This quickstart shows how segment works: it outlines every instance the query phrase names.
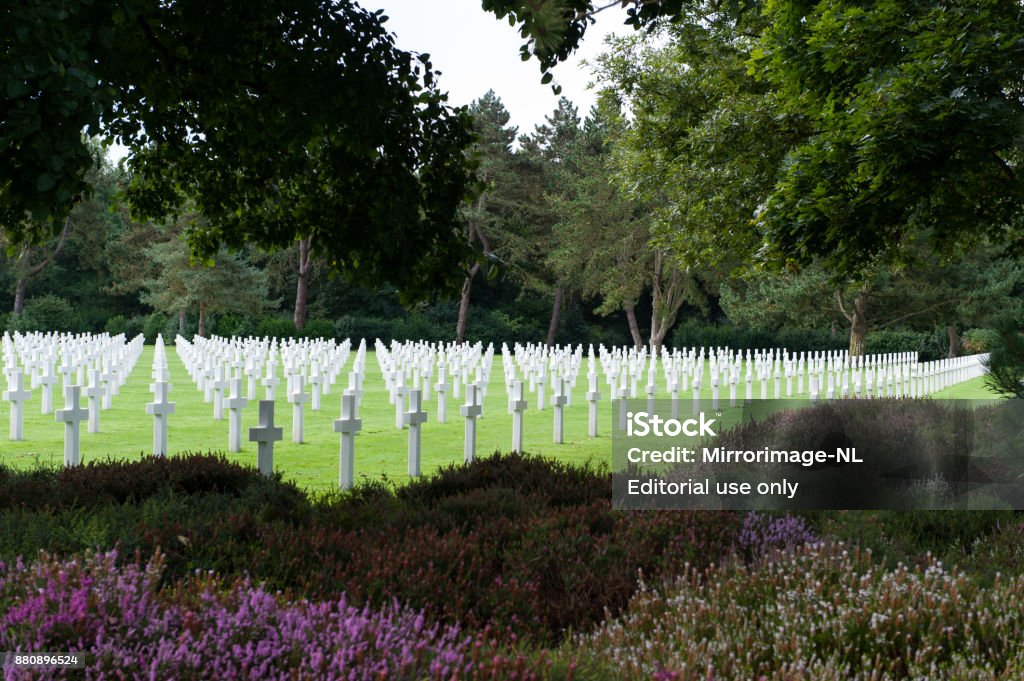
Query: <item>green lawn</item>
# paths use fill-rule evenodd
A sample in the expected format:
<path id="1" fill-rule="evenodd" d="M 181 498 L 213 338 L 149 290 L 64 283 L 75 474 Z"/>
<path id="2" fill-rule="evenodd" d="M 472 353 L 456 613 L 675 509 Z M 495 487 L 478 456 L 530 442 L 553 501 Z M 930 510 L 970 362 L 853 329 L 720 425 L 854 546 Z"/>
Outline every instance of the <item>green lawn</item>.
<path id="1" fill-rule="evenodd" d="M 284 439 L 275 446 L 275 467 L 302 487 L 321 490 L 337 486 L 339 439 L 331 424 L 340 413 L 340 395 L 346 383 L 351 359 L 330 394 L 323 397 L 322 410 L 314 413 L 307 402 L 304 444 L 291 443 L 292 406 L 285 399 L 284 391 L 278 386 L 275 419 L 284 431 Z M 151 451 L 153 420 L 145 412 L 145 404 L 152 400 L 148 387 L 154 347 L 148 345 L 126 384 L 113 401 L 113 409 L 101 412 L 100 433 L 89 434 L 82 423 L 82 461 L 108 458 L 135 458 Z M 535 396 L 529 395 L 530 408 L 525 417 L 525 450 L 574 463 L 610 461 L 612 404 L 602 381 L 598 438 L 587 437 L 586 363 L 573 393 L 573 404 L 565 411 L 565 444 L 553 445 L 553 409 L 537 410 Z M 407 480 L 407 432 L 394 428 L 394 407 L 387 402 L 386 389 L 373 352 L 369 352 L 360 413 L 364 427 L 356 439 L 356 476 L 386 477 L 399 482 Z M 172 387 L 170 398 L 178 406 L 169 421 L 169 447 L 172 452 L 226 450 L 228 442 L 228 420 L 213 421 L 213 408 L 191 382 L 174 349 L 169 345 L 167 351 Z M 24 442 L 11 442 L 0 435 L 0 462 L 13 467 L 27 467 L 37 461 L 58 465 L 63 461 L 63 425 L 56 422 L 53 415 L 40 415 L 41 390 L 36 389 L 25 409 Z M 436 424 L 436 399 L 433 393 L 425 406 L 430 416 L 422 431 L 423 473 L 462 459 L 464 421 L 458 408 L 464 398 L 448 400 L 448 423 Z M 511 445 L 511 417 L 507 412 L 500 355 L 496 356 L 483 417 L 478 422 L 478 455 L 483 456 Z M 256 424 L 257 406 L 250 403 L 243 415 L 243 451 L 229 457 L 255 466 L 256 445 L 247 441 L 248 428 Z M 989 396 L 980 379 L 941 392 L 940 397 L 968 399 Z M 0 404 L 0 433 L 6 433 L 7 407 Z M 681 415 L 690 412 L 691 393 L 682 396 Z M 728 404 L 728 385 L 721 390 L 721 405 Z M 737 386 L 741 403 L 745 393 L 745 384 Z M 710 389 L 706 386 L 701 395 L 710 400 Z M 55 396 L 55 405 L 62 406 L 64 398 Z M 257 390 L 257 399 L 265 395 L 261 385 Z M 759 386 L 755 383 L 754 398 L 760 395 Z M 703 385 L 711 386 L 706 376 Z"/>

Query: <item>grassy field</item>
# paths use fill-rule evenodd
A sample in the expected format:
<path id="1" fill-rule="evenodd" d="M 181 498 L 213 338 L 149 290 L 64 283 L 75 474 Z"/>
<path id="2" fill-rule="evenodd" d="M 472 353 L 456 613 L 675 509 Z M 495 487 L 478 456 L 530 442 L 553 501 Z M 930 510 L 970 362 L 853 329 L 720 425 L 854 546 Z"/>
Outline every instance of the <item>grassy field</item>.
<path id="1" fill-rule="evenodd" d="M 323 396 L 321 412 L 314 412 L 306 403 L 304 444 L 291 443 L 292 408 L 279 385 L 276 396 L 275 421 L 284 429 L 284 439 L 275 446 L 275 467 L 300 486 L 319 491 L 337 486 L 339 440 L 331 424 L 340 413 L 340 397 L 351 359 L 329 395 Z M 148 345 L 128 380 L 113 401 L 113 408 L 101 413 L 99 433 L 89 434 L 82 423 L 82 461 L 110 458 L 133 459 L 151 452 L 153 420 L 145 412 L 145 404 L 152 400 L 148 388 L 154 347 Z M 565 444 L 553 445 L 553 408 L 537 409 L 536 395 L 528 395 L 530 406 L 525 415 L 525 450 L 572 463 L 610 462 L 612 405 L 606 384 L 600 386 L 603 397 L 599 417 L 599 437 L 587 436 L 586 366 L 565 415 Z M 356 476 L 386 477 L 399 483 L 407 480 L 407 432 L 394 427 L 394 407 L 388 403 L 383 379 L 372 351 L 367 358 L 367 372 L 360 412 L 364 427 L 356 439 Z M 169 418 L 169 447 L 172 452 L 226 451 L 228 443 L 228 420 L 213 420 L 213 405 L 205 403 L 172 347 L 167 351 L 172 387 L 170 399 L 176 403 L 176 413 Z M 41 391 L 37 388 L 25 408 L 24 441 L 0 440 L 0 463 L 22 469 L 38 462 L 59 466 L 63 459 L 63 427 L 51 415 L 40 415 Z M 422 471 L 426 473 L 462 459 L 464 421 L 457 408 L 465 399 L 448 397 L 447 424 L 436 423 L 436 398 L 433 392 L 425 407 L 430 416 L 422 431 Z M 507 412 L 500 355 L 496 357 L 482 418 L 478 420 L 478 457 L 509 448 L 511 441 L 511 417 Z M 251 404 L 243 411 L 243 450 L 228 457 L 255 466 L 256 445 L 247 441 L 248 427 L 256 425 L 257 405 Z M 944 399 L 980 399 L 991 397 L 980 378 L 938 393 Z M 690 410 L 691 395 L 683 395 L 682 415 Z M 737 415 L 724 409 L 726 427 Z M 721 390 L 721 404 L 728 403 L 728 386 Z M 740 402 L 745 394 L 745 384 L 738 387 Z M 264 398 L 264 388 L 257 388 L 257 399 Z M 64 398 L 55 396 L 54 404 L 61 407 Z M 760 387 L 755 383 L 754 398 L 760 397 Z M 710 398 L 710 389 L 705 387 L 703 397 Z M 7 412 L 7 406 L 0 406 L 0 415 Z"/>

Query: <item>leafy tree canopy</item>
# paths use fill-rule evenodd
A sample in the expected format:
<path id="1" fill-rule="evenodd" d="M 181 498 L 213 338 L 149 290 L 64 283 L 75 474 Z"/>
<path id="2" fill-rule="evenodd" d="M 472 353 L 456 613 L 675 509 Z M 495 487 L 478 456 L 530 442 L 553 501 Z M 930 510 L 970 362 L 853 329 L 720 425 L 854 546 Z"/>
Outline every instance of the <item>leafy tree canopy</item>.
<path id="1" fill-rule="evenodd" d="M 334 269 L 369 285 L 390 280 L 413 295 L 453 284 L 468 250 L 453 219 L 470 186 L 471 172 L 463 153 L 471 139 L 467 113 L 447 106 L 428 57 L 398 50 L 380 12 L 370 14 L 350 0 L 230 0 L 219 4 L 200 0 L 127 0 L 115 4 L 83 0 L 38 0 L 5 4 L 0 11 L 0 205 L 0 223 L 15 240 L 34 240 L 55 232 L 85 186 L 85 175 L 92 162 L 82 132 L 116 140 L 129 147 L 133 184 L 130 195 L 137 213 L 153 218 L 176 212 L 187 197 L 208 219 L 208 227 L 187 234 L 194 252 L 209 258 L 224 244 L 236 247 L 247 241 L 267 247 L 286 247 L 299 235 L 317 234 L 325 259 Z"/>

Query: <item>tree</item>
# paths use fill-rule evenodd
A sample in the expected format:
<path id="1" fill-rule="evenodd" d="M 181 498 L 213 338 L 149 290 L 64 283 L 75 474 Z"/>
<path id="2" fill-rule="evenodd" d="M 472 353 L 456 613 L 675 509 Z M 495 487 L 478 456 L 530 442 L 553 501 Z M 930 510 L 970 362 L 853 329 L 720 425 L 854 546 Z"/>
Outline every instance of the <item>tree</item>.
<path id="1" fill-rule="evenodd" d="M 678 21 L 689 6 L 698 4 L 701 0 L 612 0 L 608 2 L 595 2 L 591 0 L 483 0 L 482 5 L 484 9 L 518 27 L 519 33 L 526 41 L 520 48 L 523 59 L 537 59 L 543 74 L 542 82 L 547 83 L 552 80 L 551 69 L 570 55 L 579 45 L 597 13 L 616 7 L 626 9 L 626 24 L 636 28 L 657 26 L 661 23 Z M 758 0 L 718 0 L 712 4 L 716 10 L 724 10 L 735 16 L 759 4 Z"/>
<path id="2" fill-rule="evenodd" d="M 482 186 L 472 205 L 466 207 L 462 215 L 466 241 L 480 250 L 486 259 L 495 258 L 496 239 L 500 240 L 509 228 L 509 214 L 513 207 L 513 186 L 516 182 L 512 145 L 516 138 L 517 128 L 509 127 L 510 115 L 498 96 L 491 90 L 471 104 L 469 110 L 473 118 L 473 127 L 476 139 L 469 153 L 477 166 L 477 177 Z M 462 282 L 456 330 L 456 342 L 464 341 L 468 321 L 470 298 L 474 278 L 481 272 L 484 261 L 479 260 L 471 265 Z"/>
<path id="3" fill-rule="evenodd" d="M 950 3 L 939 0 L 910 3 L 887 0 L 868 4 L 846 0 L 805 6 L 795 2 L 772 3 L 767 10 L 769 26 L 760 42 L 755 67 L 779 94 L 786 111 L 807 117 L 813 132 L 806 140 L 791 147 L 779 169 L 778 177 L 757 218 L 757 227 L 769 246 L 768 256 L 782 262 L 806 263 L 820 257 L 832 271 L 849 274 L 875 265 L 908 262 L 923 244 L 927 251 L 952 256 L 986 237 L 1021 244 L 1020 220 L 1024 211 L 1024 186 L 1017 175 L 1024 124 L 1024 8 L 1017 2 L 990 0 Z"/>
<path id="4" fill-rule="evenodd" d="M 520 138 L 520 149 L 517 154 L 526 168 L 522 171 L 531 185 L 523 198 L 534 208 L 521 238 L 520 255 L 515 259 L 522 283 L 527 289 L 553 296 L 546 342 L 549 347 L 555 343 L 564 297 L 572 284 L 571 280 L 549 265 L 549 257 L 556 245 L 554 226 L 557 219 L 543 195 L 564 193 L 578 172 L 576 147 L 580 133 L 580 120 L 577 108 L 566 97 L 561 97 L 556 108 L 532 134 Z"/>
<path id="5" fill-rule="evenodd" d="M 988 245 L 953 261 L 945 262 L 923 257 L 917 266 L 895 270 L 880 270 L 872 277 L 840 283 L 819 263 L 788 273 L 758 273 L 722 286 L 720 304 L 729 319 L 736 324 L 767 330 L 783 328 L 819 328 L 834 324 L 840 315 L 849 322 L 851 355 L 863 354 L 866 335 L 870 331 L 892 328 L 927 330 L 945 328 L 949 338 L 950 356 L 955 356 L 958 348 L 957 326 L 990 324 L 999 318 L 1023 319 L 1024 313 L 1021 296 L 1024 291 L 1024 270 L 1018 261 L 1002 256 L 996 246 Z"/>
<path id="6" fill-rule="evenodd" d="M 350 0 L 257 0 L 213 4 L 200 0 L 135 0 L 125 3 L 96 3 L 89 0 L 41 0 L 4 5 L 0 46 L 0 221 L 16 243 L 41 241 L 59 232 L 74 202 L 87 189 L 84 177 L 91 161 L 81 131 L 119 141 L 129 147 L 133 184 L 130 196 L 137 214 L 155 218 L 172 214 L 187 198 L 212 221 L 205 229 L 191 229 L 186 236 L 195 254 L 212 256 L 222 244 L 285 247 L 299 238 L 313 235 L 327 266 L 363 283 L 395 282 L 412 298 L 458 284 L 468 252 L 455 221 L 457 209 L 470 190 L 471 173 L 462 153 L 470 141 L 468 114 L 447 106 L 428 57 L 397 49 L 381 15 L 363 10 Z"/>
<path id="7" fill-rule="evenodd" d="M 191 260 L 187 246 L 181 238 L 173 238 L 146 248 L 145 255 L 157 265 L 159 271 L 155 278 L 145 282 L 141 300 L 166 314 L 179 316 L 179 331 L 185 313 L 196 308 L 198 312 L 198 335 L 205 336 L 208 315 L 227 312 L 245 313 L 255 316 L 265 312 L 273 304 L 268 300 L 266 286 L 259 271 L 245 260 L 241 254 L 221 251 L 212 265 Z"/>
<path id="8" fill-rule="evenodd" d="M 653 212 L 650 206 L 629 196 L 617 185 L 610 164 L 611 140 L 623 123 L 616 113 L 595 109 L 587 119 L 568 165 L 576 169 L 566 183 L 564 193 L 549 197 L 560 221 L 555 226 L 556 245 L 549 259 L 550 266 L 564 279 L 575 281 L 585 295 L 598 296 L 602 301 L 597 311 L 606 315 L 621 309 L 626 313 L 631 335 L 637 348 L 645 345 L 634 310 L 641 296 L 650 290 L 652 311 L 648 343 L 653 350 L 659 349 L 685 301 L 702 304 L 702 296 L 694 274 L 681 266 L 653 236 Z"/>
<path id="9" fill-rule="evenodd" d="M 1018 173 L 1024 118 L 1024 24 L 1021 3 L 999 0 L 883 2 L 779 0 L 771 3 L 685 0 L 624 1 L 598 6 L 586 0 L 484 0 L 484 7 L 520 26 L 524 55 L 536 57 L 545 72 L 576 48 L 594 12 L 617 5 L 629 8 L 627 24 L 652 27 L 677 21 L 677 28 L 702 29 L 709 10 L 750 38 L 751 70 L 775 100 L 778 119 L 800 122 L 806 136 L 790 139 L 748 235 L 760 243 L 759 259 L 781 266 L 796 266 L 822 258 L 839 279 L 861 276 L 868 268 L 906 263 L 914 241 L 943 256 L 972 247 L 983 235 L 1022 248 L 1021 220 L 1024 192 Z M 758 126 L 748 128 L 765 140 L 773 137 Z"/>
<path id="10" fill-rule="evenodd" d="M 307 315 L 308 287 L 312 269 L 312 263 L 311 236 L 306 236 L 299 239 L 298 244 L 298 251 L 295 269 L 297 282 L 293 321 L 296 329 L 300 330 L 304 327 Z"/>

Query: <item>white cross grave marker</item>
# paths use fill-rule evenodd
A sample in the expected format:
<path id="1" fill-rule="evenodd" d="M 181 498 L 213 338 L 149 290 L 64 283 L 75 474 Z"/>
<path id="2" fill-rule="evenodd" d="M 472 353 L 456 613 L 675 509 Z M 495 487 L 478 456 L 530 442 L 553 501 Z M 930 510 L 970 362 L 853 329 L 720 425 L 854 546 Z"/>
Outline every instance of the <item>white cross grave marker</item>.
<path id="1" fill-rule="evenodd" d="M 249 403 L 248 399 L 242 395 L 242 378 L 233 378 L 230 382 L 230 396 L 223 401 L 223 405 L 229 409 L 229 452 L 241 452 L 242 409 Z"/>
<path id="2" fill-rule="evenodd" d="M 9 436 L 11 441 L 19 441 L 23 439 L 23 425 L 24 403 L 31 398 L 31 391 L 24 389 L 23 384 L 23 375 L 20 369 L 14 369 L 10 375 L 10 383 L 7 390 L 2 393 L 3 399 L 11 403 L 10 414 L 10 425 Z"/>
<path id="3" fill-rule="evenodd" d="M 168 453 L 168 417 L 175 412 L 175 403 L 168 401 L 168 393 L 170 389 L 170 384 L 164 381 L 158 381 L 153 384 L 154 394 L 154 401 L 146 404 L 146 412 L 154 417 L 153 446 L 153 455 L 164 458 Z"/>
<path id="4" fill-rule="evenodd" d="M 304 434 L 304 404 L 309 400 L 309 396 L 304 389 L 304 377 L 300 374 L 295 374 L 292 380 L 292 389 L 289 393 L 287 400 L 293 404 L 292 435 L 292 441 L 295 443 L 302 443 Z"/>
<path id="5" fill-rule="evenodd" d="M 65 422 L 64 463 L 65 467 L 72 467 L 80 465 L 80 423 L 88 418 L 88 410 L 80 406 L 80 387 L 76 385 L 69 385 L 64 388 L 65 396 L 65 407 L 55 411 L 55 421 Z"/>
<path id="6" fill-rule="evenodd" d="M 422 390 L 413 388 L 409 393 L 409 408 L 405 415 L 404 423 L 409 427 L 408 442 L 408 472 L 411 477 L 419 477 L 421 466 L 421 426 L 427 419 L 427 412 L 422 409 Z"/>
<path id="7" fill-rule="evenodd" d="M 475 459 L 476 443 L 476 419 L 482 414 L 482 408 L 479 402 L 479 387 L 475 384 L 467 385 L 466 398 L 466 403 L 460 407 L 460 412 L 465 419 L 464 454 L 464 463 L 470 463 Z"/>
<path id="8" fill-rule="evenodd" d="M 513 451 L 519 452 L 523 452 L 524 426 L 524 412 L 527 408 L 527 402 L 524 398 L 524 388 L 522 380 L 516 380 L 513 384 L 513 396 L 509 403 L 513 414 L 513 428 L 512 447 Z"/>
<path id="9" fill-rule="evenodd" d="M 340 433 L 340 449 L 339 488 L 344 489 L 351 489 L 354 483 L 354 442 L 355 436 L 361 429 L 361 419 L 356 416 L 356 396 L 354 390 L 348 389 L 343 394 L 341 400 L 341 416 L 333 422 L 334 432 Z"/>
<path id="10" fill-rule="evenodd" d="M 259 472 L 268 477 L 273 474 L 273 452 L 274 442 L 283 440 L 283 428 L 274 425 L 274 400 L 261 400 L 259 404 L 259 413 L 258 426 L 249 428 L 249 440 L 258 443 L 257 463 Z"/>

